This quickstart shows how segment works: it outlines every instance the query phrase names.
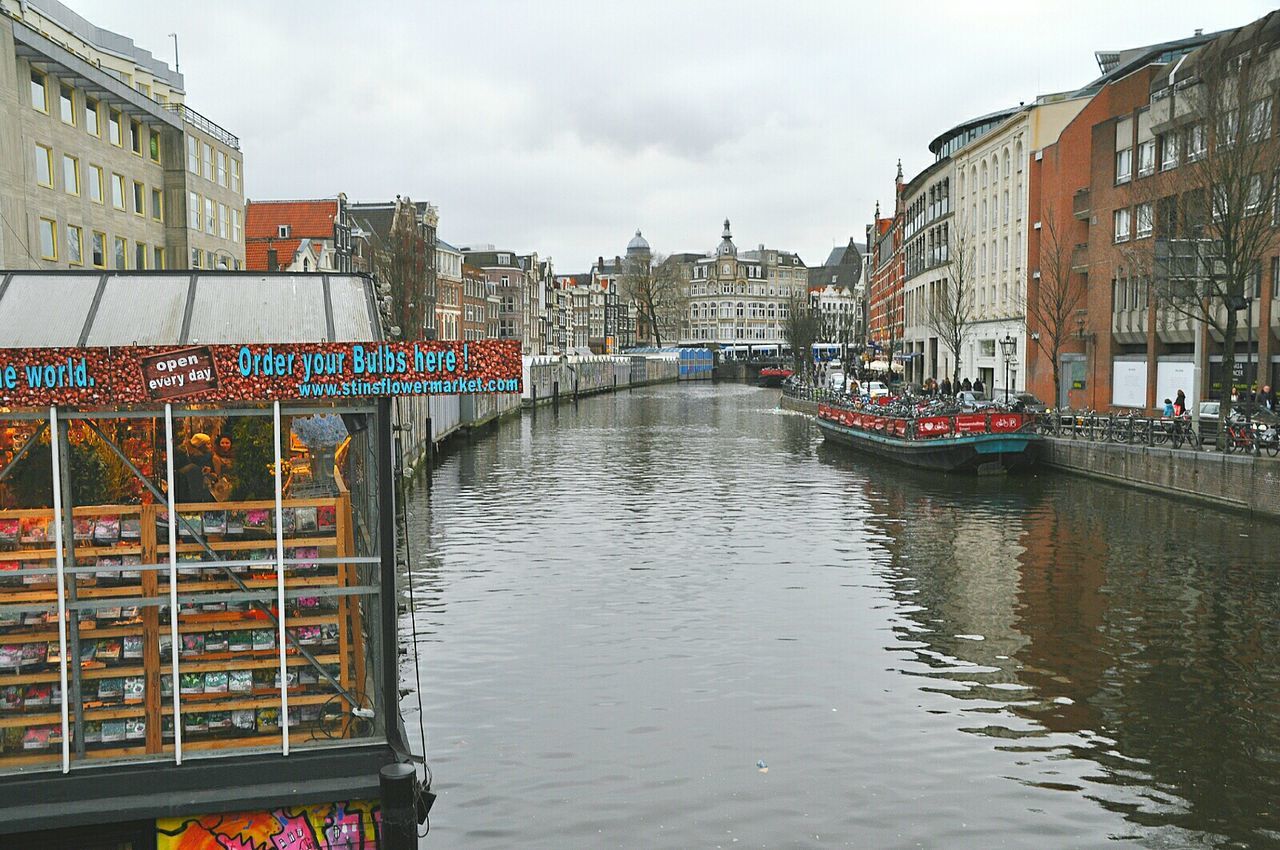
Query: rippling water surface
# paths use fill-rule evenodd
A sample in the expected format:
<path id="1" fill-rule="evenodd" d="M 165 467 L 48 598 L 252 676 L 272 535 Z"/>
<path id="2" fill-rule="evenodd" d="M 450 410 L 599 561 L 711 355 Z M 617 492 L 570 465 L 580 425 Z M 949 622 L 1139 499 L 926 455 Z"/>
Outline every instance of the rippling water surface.
<path id="1" fill-rule="evenodd" d="M 776 392 L 724 384 L 656 388 L 591 399 L 509 422 L 451 454 L 410 504 L 425 724 L 438 793 L 429 847 L 934 847 L 939 848 L 1280 847 L 1280 532 L 1270 524 L 1070 477 L 948 478 L 913 473 L 824 444 L 807 418 L 775 410 Z M 417 702 L 405 701 L 407 723 L 418 724 Z"/>

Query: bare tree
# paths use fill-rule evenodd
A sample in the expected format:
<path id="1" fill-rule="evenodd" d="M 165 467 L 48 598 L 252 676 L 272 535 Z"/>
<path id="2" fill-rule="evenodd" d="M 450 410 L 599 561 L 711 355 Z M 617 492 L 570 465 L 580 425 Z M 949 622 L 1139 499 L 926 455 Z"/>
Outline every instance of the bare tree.
<path id="1" fill-rule="evenodd" d="M 1028 291 L 1026 310 L 1028 318 L 1038 331 L 1038 339 L 1034 334 L 1032 339 L 1051 362 L 1054 388 L 1054 406 L 1061 397 L 1061 370 L 1060 355 L 1076 313 L 1084 303 L 1086 293 L 1085 278 L 1071 272 L 1071 246 L 1063 243 L 1052 206 L 1046 206 L 1042 218 L 1039 264 L 1039 279 Z"/>
<path id="2" fill-rule="evenodd" d="M 1280 168 L 1280 147 L 1272 137 L 1271 85 L 1267 46 L 1257 39 L 1220 38 L 1187 57 L 1179 70 L 1179 82 L 1167 96 L 1169 117 L 1180 129 L 1165 136 L 1165 144 L 1178 144 L 1173 156 L 1181 158 L 1177 165 L 1134 187 L 1138 234 L 1154 226 L 1156 239 L 1137 239 L 1126 254 L 1137 272 L 1146 274 L 1152 286 L 1151 300 L 1162 315 L 1152 320 L 1183 317 L 1205 324 L 1222 342 L 1221 419 L 1229 418 L 1240 312 L 1259 292 L 1262 261 L 1275 244 L 1276 179 Z"/>
<path id="3" fill-rule="evenodd" d="M 379 240 L 373 251 L 374 267 L 383 297 L 383 314 L 388 323 L 389 335 L 395 339 L 422 339 L 427 325 L 427 312 L 429 308 L 427 247 L 415 206 L 406 198 L 403 202 L 397 200 L 392 222 L 385 240 Z"/>
<path id="4" fill-rule="evenodd" d="M 788 296 L 787 305 L 787 313 L 782 326 L 784 338 L 791 348 L 794 368 L 797 374 L 809 374 L 812 368 L 812 348 L 821 333 L 823 323 L 821 314 L 811 303 L 806 291 L 802 289 L 793 289 Z"/>
<path id="5" fill-rule="evenodd" d="M 943 265 L 947 275 L 942 279 L 926 285 L 924 311 L 925 324 L 941 341 L 946 350 L 951 353 L 953 366 L 952 386 L 959 382 L 961 352 L 974 320 L 974 289 L 976 285 L 973 252 L 962 215 L 956 215 L 948 229 L 949 235 L 948 241 L 943 243 L 947 254 Z"/>
<path id="6" fill-rule="evenodd" d="M 645 255 L 627 258 L 620 281 L 620 296 L 623 302 L 634 304 L 638 324 L 646 326 L 658 347 L 662 347 L 664 337 L 669 341 L 677 338 L 687 317 L 689 301 L 686 284 L 681 273 L 680 265 L 659 254 L 651 258 Z"/>

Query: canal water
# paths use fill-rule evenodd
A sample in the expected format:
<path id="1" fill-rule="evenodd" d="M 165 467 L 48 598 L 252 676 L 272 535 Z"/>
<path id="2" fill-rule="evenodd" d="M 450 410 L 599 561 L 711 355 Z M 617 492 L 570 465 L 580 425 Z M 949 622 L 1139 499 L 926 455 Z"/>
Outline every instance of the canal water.
<path id="1" fill-rule="evenodd" d="M 975 480 L 914 473 L 825 444 L 808 418 L 776 410 L 777 392 L 724 384 L 659 387 L 588 399 L 511 421 L 451 453 L 410 503 L 423 707 L 437 800 L 427 847 L 688 847 L 1031 848 L 1280 846 L 1280 534 L 1275 525 L 1059 474 Z M 403 704 L 412 734 L 421 718 L 412 697 Z"/>

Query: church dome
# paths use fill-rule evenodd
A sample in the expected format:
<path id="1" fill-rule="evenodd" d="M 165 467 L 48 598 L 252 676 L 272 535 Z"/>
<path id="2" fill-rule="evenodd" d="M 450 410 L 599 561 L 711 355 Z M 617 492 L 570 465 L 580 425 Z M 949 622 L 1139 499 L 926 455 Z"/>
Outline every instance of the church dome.
<path id="1" fill-rule="evenodd" d="M 641 231 L 637 229 L 634 236 L 627 245 L 627 254 L 646 253 L 650 253 L 650 246 L 646 239 L 642 236 Z"/>

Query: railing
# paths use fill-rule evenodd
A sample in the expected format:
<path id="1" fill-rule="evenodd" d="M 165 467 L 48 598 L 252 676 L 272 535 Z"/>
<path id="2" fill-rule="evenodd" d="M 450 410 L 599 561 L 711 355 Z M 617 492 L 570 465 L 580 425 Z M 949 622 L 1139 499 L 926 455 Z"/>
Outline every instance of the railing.
<path id="1" fill-rule="evenodd" d="M 825 387 L 805 384 L 790 384 L 784 383 L 782 387 L 782 394 L 790 398 L 807 401 L 825 401 L 837 398 L 837 393 Z"/>
<path id="2" fill-rule="evenodd" d="M 1280 454 L 1280 441 L 1275 424 L 1256 421 L 1248 423 L 1241 417 L 1234 417 L 1225 423 L 1216 419 L 1204 420 L 1214 423 L 1215 429 L 1207 433 L 1200 427 L 1195 426 L 1188 415 L 1173 418 L 1118 414 L 1100 414 L 1089 411 L 1072 412 L 1068 410 L 1047 412 L 1039 415 L 1036 428 L 1043 434 L 1067 439 L 1131 445 L 1184 447 L 1193 451 L 1216 449 L 1218 430 L 1225 430 L 1223 442 L 1225 453 L 1266 454 L 1272 458 Z"/>
<path id="3" fill-rule="evenodd" d="M 1073 196 L 1073 216 L 1077 219 L 1088 219 L 1091 215 L 1091 194 L 1089 188 L 1083 188 L 1076 191 Z"/>
<path id="4" fill-rule="evenodd" d="M 1071 263 L 1070 268 L 1072 272 L 1081 273 L 1087 273 L 1089 265 L 1088 251 L 1088 247 L 1086 243 L 1079 243 L 1074 246 L 1071 255 Z"/>
<path id="5" fill-rule="evenodd" d="M 199 113 L 182 103 L 169 103 L 164 105 L 165 108 L 179 115 L 183 120 L 222 143 L 235 150 L 240 150 L 240 141 L 236 136 Z"/>

